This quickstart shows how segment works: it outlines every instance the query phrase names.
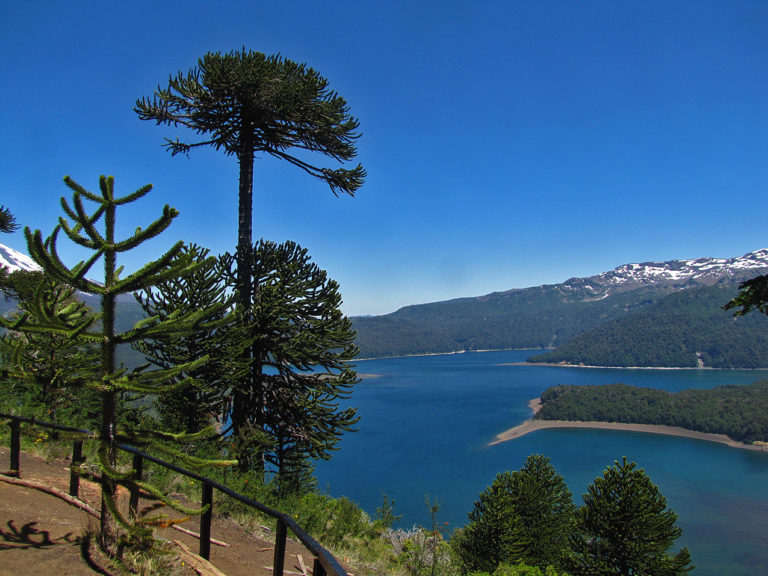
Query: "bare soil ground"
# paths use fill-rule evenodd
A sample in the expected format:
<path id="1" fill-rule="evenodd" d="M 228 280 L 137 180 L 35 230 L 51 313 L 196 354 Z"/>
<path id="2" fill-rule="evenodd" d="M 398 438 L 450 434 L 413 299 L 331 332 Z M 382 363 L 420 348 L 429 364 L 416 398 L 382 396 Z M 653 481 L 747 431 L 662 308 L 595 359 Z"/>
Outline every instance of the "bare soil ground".
<path id="1" fill-rule="evenodd" d="M 95 530 L 98 522 L 92 516 L 54 496 L 32 489 L 0 482 L 0 576 L 45 576 L 49 575 L 70 576 L 91 576 L 95 574 L 112 574 L 104 558 L 95 557 L 89 566 L 80 551 L 81 538 L 87 529 Z M 272 574 L 274 542 L 265 535 L 251 533 L 233 521 L 225 518 L 213 518 L 212 538 L 227 543 L 227 547 L 211 545 L 211 564 L 228 576 L 267 576 Z M 68 462 L 63 460 L 49 462 L 25 453 L 21 453 L 21 479 L 37 481 L 64 491 L 68 491 L 69 479 Z M 286 574 L 302 574 L 300 554 L 307 568 L 307 574 L 311 574 L 313 557 L 303 546 L 289 540 L 284 569 Z M 159 537 L 183 542 L 192 552 L 198 552 L 199 540 L 174 530 L 166 529 L 158 532 Z M 79 497 L 94 508 L 99 509 L 98 486 L 83 482 Z M 180 559 L 175 563 L 179 576 L 193 576 L 199 573 Z M 7 470 L 9 459 L 8 449 L 0 446 L 0 470 Z M 182 526 L 195 532 L 199 532 L 198 519 L 193 519 Z"/>

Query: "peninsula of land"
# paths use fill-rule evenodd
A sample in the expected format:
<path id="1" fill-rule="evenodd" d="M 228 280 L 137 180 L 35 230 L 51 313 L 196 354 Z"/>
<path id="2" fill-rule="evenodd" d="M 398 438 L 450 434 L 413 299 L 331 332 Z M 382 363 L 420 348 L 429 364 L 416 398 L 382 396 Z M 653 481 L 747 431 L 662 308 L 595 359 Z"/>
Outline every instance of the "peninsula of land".
<path id="1" fill-rule="evenodd" d="M 588 421 L 546 420 L 532 418 L 515 427 L 498 434 L 488 445 L 494 445 L 515 439 L 536 431 L 545 429 L 564 428 L 598 429 L 640 432 L 680 437 L 720 443 L 731 447 L 759 451 L 768 451 L 768 443 L 762 442 L 756 442 L 748 444 L 735 440 L 724 434 L 708 433 L 691 430 L 676 426 L 611 422 Z M 528 404 L 535 416 L 541 408 L 542 402 L 540 398 L 534 398 Z"/>

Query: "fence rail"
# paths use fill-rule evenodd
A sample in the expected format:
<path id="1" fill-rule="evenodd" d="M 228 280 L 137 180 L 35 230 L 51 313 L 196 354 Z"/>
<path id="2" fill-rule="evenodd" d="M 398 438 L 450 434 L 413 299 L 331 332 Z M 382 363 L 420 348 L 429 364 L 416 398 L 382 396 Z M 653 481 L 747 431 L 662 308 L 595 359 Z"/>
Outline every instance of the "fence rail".
<path id="1" fill-rule="evenodd" d="M 201 506 L 209 508 L 200 517 L 200 540 L 199 555 L 206 560 L 210 559 L 211 529 L 214 489 L 225 495 L 277 520 L 274 555 L 273 572 L 274 576 L 283 576 L 288 528 L 314 556 L 313 576 L 348 576 L 346 572 L 330 552 L 325 549 L 304 530 L 294 519 L 259 502 L 240 494 L 220 483 L 201 475 L 143 452 L 135 447 L 121 443 L 116 445 L 118 449 L 133 455 L 134 480 L 141 480 L 144 461 L 149 461 L 202 483 Z M 25 417 L 0 413 L 0 419 L 7 419 L 11 430 L 10 447 L 10 475 L 20 477 L 20 435 L 21 423 L 77 434 L 93 438 L 93 434 L 88 430 L 64 426 Z M 70 495 L 77 498 L 79 491 L 79 477 L 76 471 L 82 460 L 82 438 L 73 439 L 72 462 L 70 476 Z M 136 487 L 131 490 L 129 504 L 130 510 L 137 511 L 140 497 L 139 489 Z"/>

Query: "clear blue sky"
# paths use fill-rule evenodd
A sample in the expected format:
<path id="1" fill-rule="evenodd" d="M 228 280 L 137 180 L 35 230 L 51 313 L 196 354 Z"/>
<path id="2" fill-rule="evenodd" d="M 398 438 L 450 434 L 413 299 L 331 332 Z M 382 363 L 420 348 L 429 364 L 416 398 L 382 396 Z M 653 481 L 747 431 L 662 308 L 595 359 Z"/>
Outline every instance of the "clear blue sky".
<path id="1" fill-rule="evenodd" d="M 406 305 L 542 284 L 595 274 L 629 262 L 708 256 L 733 257 L 768 245 L 768 1 L 433 1 L 47 2 L 0 0 L 0 159 L 0 202 L 11 208 L 21 223 L 49 234 L 61 212 L 57 199 L 69 193 L 60 180 L 65 174 L 95 190 L 100 173 L 115 175 L 117 192 L 127 193 L 148 182 L 156 188 L 138 209 L 123 217 L 127 231 L 149 222 L 167 202 L 182 212 L 173 227 L 125 267 L 134 268 L 178 239 L 197 242 L 217 253 L 235 250 L 237 162 L 213 150 L 194 150 L 189 159 L 171 156 L 161 146 L 164 137 L 187 134 L 139 120 L 131 108 L 138 97 L 149 95 L 172 74 L 190 69 L 205 52 L 247 48 L 305 62 L 317 69 L 346 100 L 361 123 L 359 158 L 370 176 L 355 198 L 335 198 L 325 185 L 288 165 L 265 157 L 255 163 L 254 234 L 274 241 L 296 240 L 341 284 L 346 314 L 384 314 Z M 0 242 L 26 252 L 23 233 L 0 237 Z M 60 251 L 74 263 L 80 256 L 62 239 Z"/>

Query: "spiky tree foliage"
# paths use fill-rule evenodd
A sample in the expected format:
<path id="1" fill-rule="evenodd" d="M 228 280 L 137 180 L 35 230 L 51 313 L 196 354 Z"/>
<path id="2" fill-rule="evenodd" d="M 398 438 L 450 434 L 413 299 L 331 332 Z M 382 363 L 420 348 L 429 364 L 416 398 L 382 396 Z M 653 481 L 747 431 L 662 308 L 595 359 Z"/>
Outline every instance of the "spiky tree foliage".
<path id="1" fill-rule="evenodd" d="M 186 364 L 206 355 L 209 361 L 191 371 L 179 374 L 173 380 L 181 382 L 193 377 L 193 382 L 181 385 L 168 393 L 158 397 L 156 403 L 161 421 L 165 428 L 177 432 L 194 432 L 222 417 L 224 401 L 237 381 L 242 378 L 247 367 L 240 360 L 249 343 L 242 333 L 231 306 L 232 296 L 222 280 L 218 260 L 209 257 L 209 250 L 193 244 L 184 246 L 180 255 L 202 264 L 193 273 L 162 282 L 135 295 L 146 314 L 164 320 L 175 314 L 183 314 L 215 306 L 216 313 L 210 318 L 218 323 L 205 330 L 199 330 L 188 334 L 158 337 L 134 342 L 133 347 L 155 365 L 165 368 Z"/>
<path id="2" fill-rule="evenodd" d="M 20 227 L 16 221 L 15 217 L 12 213 L 6 206 L 0 205 L 0 232 L 5 233 L 9 233 L 13 232 Z"/>
<path id="3" fill-rule="evenodd" d="M 263 457 L 286 486 L 292 477 L 307 469 L 308 459 L 327 458 L 343 432 L 351 429 L 357 421 L 356 408 L 339 409 L 339 401 L 349 395 L 354 384 L 359 381 L 351 363 L 357 352 L 351 323 L 340 310 L 341 298 L 337 283 L 327 277 L 327 273 L 312 262 L 307 251 L 291 241 L 280 244 L 262 241 L 252 251 L 253 284 L 258 287 L 256 300 L 250 312 L 249 335 L 253 340 L 253 365 L 257 379 L 254 386 L 248 381 L 240 382 L 229 406 L 229 414 L 241 413 L 246 425 L 233 430 L 242 443 L 237 456 L 246 469 L 261 469 L 254 459 Z M 229 282 L 235 282 L 234 258 L 227 256 Z"/>
<path id="4" fill-rule="evenodd" d="M 621 464 L 617 461 L 592 483 L 583 497 L 584 505 L 578 510 L 576 528 L 572 541 L 572 555 L 568 562 L 568 572 L 575 576 L 678 576 L 692 569 L 690 555 L 686 547 L 674 555 L 669 551 L 683 531 L 675 525 L 677 516 L 667 505 L 666 500 L 644 471 L 624 458 Z"/>
<path id="5" fill-rule="evenodd" d="M 768 275 L 762 275 L 746 281 L 740 284 L 739 289 L 739 294 L 724 306 L 725 310 L 735 309 L 734 316 L 741 316 L 755 310 L 768 315 Z"/>
<path id="6" fill-rule="evenodd" d="M 557 567 L 561 566 L 567 547 L 568 536 L 573 522 L 575 509 L 570 492 L 562 476 L 556 472 L 549 459 L 540 455 L 531 455 L 519 471 L 501 473 L 480 496 L 469 516 L 469 523 L 451 542 L 465 570 L 485 570 L 491 572 L 501 563 L 515 563 L 522 562 L 543 568 L 551 565 Z"/>
<path id="7" fill-rule="evenodd" d="M 16 221 L 15 217 L 7 207 L 0 205 L 0 233 L 11 233 L 18 229 L 19 226 Z M 0 267 L 0 290 L 7 299 L 9 295 L 8 289 L 4 285 L 8 276 L 8 272 L 4 267 Z"/>
<path id="8" fill-rule="evenodd" d="M 63 180 L 73 193 L 71 204 L 63 197 L 60 204 L 68 218 L 62 217 L 50 236 L 44 241 L 40 230 L 25 229 L 29 253 L 46 274 L 78 290 L 101 296 L 101 311 L 78 322 L 62 322 L 60 318 L 52 317 L 34 327 L 37 331 L 77 336 L 87 342 L 99 342 L 101 353 L 98 380 L 93 384 L 99 392 L 101 403 L 101 420 L 98 433 L 102 491 L 101 534 L 102 543 L 111 550 L 116 540 L 116 522 L 134 534 L 146 535 L 146 531 L 136 529 L 119 513 L 115 500 L 115 486 L 118 481 L 129 480 L 134 471 L 121 469 L 117 466 L 116 445 L 121 438 L 144 446 L 151 437 L 168 437 L 160 432 L 147 430 L 118 429 L 118 398 L 125 392 L 144 394 L 161 394 L 169 389 L 168 381 L 207 362 L 205 357 L 172 368 L 147 371 L 144 367 L 129 371 L 116 366 L 116 346 L 148 338 L 167 337 L 173 334 L 186 334 L 204 325 L 211 310 L 201 309 L 185 314 L 172 315 L 165 319 L 151 317 L 141 321 L 129 330 L 119 333 L 115 330 L 115 303 L 119 295 L 146 289 L 156 284 L 193 272 L 201 265 L 181 254 L 183 243 L 179 242 L 157 259 L 148 263 L 137 271 L 122 277 L 123 267 L 117 264 L 118 255 L 131 250 L 163 232 L 179 213 L 166 204 L 160 217 L 145 228 L 138 227 L 133 235 L 123 240 L 116 239 L 116 213 L 118 207 L 137 201 L 151 190 L 152 186 L 147 185 L 123 197 L 115 197 L 113 177 L 100 176 L 98 193 L 90 192 L 68 177 Z M 74 243 L 93 252 L 91 257 L 69 269 L 58 256 L 57 243 L 61 230 Z M 103 261 L 104 277 L 98 282 L 87 277 L 97 261 Z M 96 204 L 92 212 L 86 211 L 86 202 Z"/>
<path id="9" fill-rule="evenodd" d="M 6 366 L 10 367 L 11 382 L 15 395 L 28 401 L 27 406 L 48 420 L 57 421 L 60 411 L 65 409 L 69 421 L 75 420 L 79 425 L 92 426 L 95 416 L 94 395 L 84 386 L 96 377 L 96 363 L 98 352 L 95 344 L 84 343 L 77 333 L 41 332 L 35 328 L 53 321 L 74 329 L 88 322 L 92 312 L 84 303 L 76 299 L 74 290 L 39 272 L 17 271 L 9 275 L 8 288 L 18 305 L 18 312 L 7 319 L 0 317 L 0 323 L 7 331 L 0 336 L 6 352 Z"/>
<path id="10" fill-rule="evenodd" d="M 353 169 L 329 169 L 313 164 L 295 155 L 303 151 L 316 152 L 344 163 L 355 157 L 358 121 L 350 115 L 346 101 L 328 87 L 328 81 L 311 68 L 276 55 L 269 55 L 244 49 L 240 51 L 207 53 L 199 59 L 197 67 L 171 78 L 166 88 L 159 86 L 152 97 L 137 100 L 135 110 L 142 120 L 153 120 L 157 123 L 189 128 L 205 138 L 194 142 L 166 139 L 166 146 L 172 154 L 187 153 L 194 147 L 211 146 L 237 158 L 239 165 L 239 220 L 238 253 L 241 254 L 239 284 L 240 295 L 245 305 L 250 292 L 246 281 L 250 278 L 246 256 L 252 245 L 252 210 L 253 164 L 256 153 L 263 153 L 285 160 L 327 183 L 333 192 L 353 194 L 363 183 L 365 172 L 360 163 Z"/>
<path id="11" fill-rule="evenodd" d="M 7 291 L 9 298 L 19 302 L 23 301 L 31 303 L 34 299 L 36 291 L 41 282 L 45 277 L 42 272 L 19 269 L 7 275 L 4 279 L 2 285 L 3 289 Z"/>
<path id="12" fill-rule="evenodd" d="M 166 146 L 172 155 L 189 152 L 194 147 L 211 146 L 237 158 L 239 166 L 237 273 L 236 285 L 239 305 L 244 310 L 250 310 L 255 287 L 251 282 L 254 275 L 251 266 L 252 256 L 253 164 L 256 153 L 261 153 L 284 160 L 326 183 L 334 194 L 345 193 L 351 195 L 363 184 L 366 173 L 361 164 L 351 169 L 322 167 L 306 159 L 317 155 L 329 157 L 341 163 L 351 161 L 356 155 L 355 141 L 359 136 L 357 119 L 351 116 L 346 101 L 328 87 L 328 81 L 313 69 L 276 55 L 268 55 L 244 49 L 240 51 L 208 53 L 198 60 L 197 67 L 170 79 L 166 88 L 159 86 L 152 97 L 137 100 L 135 109 L 140 119 L 168 125 L 186 127 L 202 137 L 196 141 L 166 140 Z M 237 397 L 232 418 L 236 430 L 267 425 L 238 409 L 247 399 Z M 261 380 L 257 365 L 250 376 L 250 388 L 256 388 Z"/>

